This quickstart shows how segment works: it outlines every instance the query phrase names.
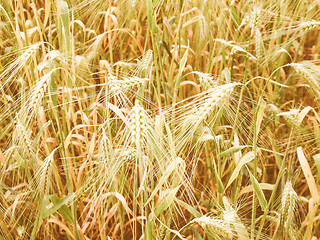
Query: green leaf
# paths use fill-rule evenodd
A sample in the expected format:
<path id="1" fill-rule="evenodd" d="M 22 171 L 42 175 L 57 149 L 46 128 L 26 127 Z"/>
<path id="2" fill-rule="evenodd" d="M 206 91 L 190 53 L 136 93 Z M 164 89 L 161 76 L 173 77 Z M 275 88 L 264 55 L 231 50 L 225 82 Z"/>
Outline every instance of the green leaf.
<path id="1" fill-rule="evenodd" d="M 147 0 L 147 11 L 148 25 L 148 29 L 152 32 L 150 33 L 154 34 L 158 33 L 159 30 L 156 23 L 156 16 L 153 12 L 153 5 L 152 0 Z"/>
<path id="2" fill-rule="evenodd" d="M 188 204 L 176 198 L 175 200 L 180 206 L 184 208 L 191 213 L 194 217 L 199 218 L 203 215 L 200 213 L 194 208 Z"/>
<path id="3" fill-rule="evenodd" d="M 167 195 L 160 203 L 155 209 L 154 214 L 156 216 L 158 216 L 170 206 L 173 202 L 175 198 L 175 196 L 181 185 L 179 185 L 179 186 L 171 190 Z"/>
<path id="4" fill-rule="evenodd" d="M 192 228 L 193 233 L 195 236 L 197 240 L 204 240 L 199 232 L 194 228 Z"/>
<path id="5" fill-rule="evenodd" d="M 264 183 L 259 183 L 261 189 L 263 190 L 267 190 L 271 191 L 274 190 L 275 186 L 274 184 Z M 240 197 L 243 193 L 244 194 L 254 191 L 254 189 L 253 185 L 248 185 L 250 186 L 247 186 L 242 189 L 241 190 L 239 194 Z"/>
<path id="6" fill-rule="evenodd" d="M 41 202 L 39 211 L 35 220 L 34 220 L 32 232 L 30 238 L 31 240 L 35 239 L 40 228 L 42 222 L 44 218 L 43 217 L 43 216 L 47 210 L 46 207 L 48 206 L 49 202 L 49 196 L 45 194 L 43 197 L 42 202 Z"/>
<path id="7" fill-rule="evenodd" d="M 45 208 L 42 209 L 41 218 L 42 219 L 44 219 L 48 217 L 52 214 L 58 210 L 64 205 L 73 200 L 74 196 L 74 194 L 71 194 L 67 196 L 61 199 L 60 199 L 57 197 L 53 197 L 52 204 L 54 205 L 48 209 L 47 210 L 47 206 L 48 205 L 44 206 Z M 52 197 L 53 196 L 50 196 L 50 201 Z"/>
<path id="8" fill-rule="evenodd" d="M 172 99 L 173 97 L 172 93 L 168 84 L 166 83 L 168 82 L 163 83 L 165 84 L 165 90 L 167 95 Z"/>
<path id="9" fill-rule="evenodd" d="M 258 198 L 260 205 L 263 210 L 266 210 L 267 206 L 267 202 L 264 194 L 258 181 L 257 180 L 250 171 L 248 168 L 249 175 L 250 173 L 250 177 L 254 190 L 254 192 Z"/>
<path id="10" fill-rule="evenodd" d="M 225 151 L 222 152 L 218 154 L 218 158 L 219 156 L 220 158 L 225 156 L 233 154 L 245 148 L 250 147 L 250 145 L 244 145 L 240 146 L 235 146 L 230 148 Z"/>
<path id="11" fill-rule="evenodd" d="M 166 181 L 171 174 L 176 170 L 179 164 L 183 162 L 184 161 L 180 158 L 178 157 L 175 159 L 176 160 L 171 162 L 164 172 L 157 185 L 149 198 L 149 200 L 145 203 L 148 204 Z"/>
<path id="12" fill-rule="evenodd" d="M 40 138 L 42 135 L 44 131 L 51 123 L 50 119 L 49 121 L 44 124 L 41 128 L 34 140 L 32 145 L 35 149 L 36 145 L 37 147 L 40 139 Z"/>
<path id="13" fill-rule="evenodd" d="M 222 194 L 223 193 L 225 189 L 221 179 L 217 170 L 216 164 L 213 169 L 214 171 L 214 175 L 215 181 L 217 185 L 217 189 L 218 193 Z M 214 158 L 213 161 L 215 161 Z"/>
<path id="14" fill-rule="evenodd" d="M 312 107 L 308 106 L 306 107 L 302 110 L 301 111 L 298 115 L 297 118 L 298 124 L 300 125 L 305 117 L 308 113 L 309 111 L 313 109 Z"/>
<path id="15" fill-rule="evenodd" d="M 317 176 L 320 176 L 320 154 L 317 154 L 313 156 L 313 158 L 315 162 L 317 170 Z"/>
<path id="16" fill-rule="evenodd" d="M 60 10 L 61 18 L 64 30 L 66 45 L 67 43 L 67 51 L 71 51 L 70 34 L 70 29 L 69 14 L 69 10 L 68 5 L 65 1 L 61 1 L 59 6 Z"/>
<path id="17" fill-rule="evenodd" d="M 228 183 L 226 187 L 226 189 L 228 188 L 237 177 L 238 176 L 241 169 L 245 164 L 250 162 L 251 161 L 255 158 L 255 155 L 253 151 L 252 151 L 250 152 L 249 152 L 244 155 L 243 155 L 238 164 L 234 170 L 230 178 L 229 179 Z"/>
<path id="18" fill-rule="evenodd" d="M 63 25 L 64 35 L 64 39 L 66 46 L 65 51 L 68 53 L 66 54 L 70 54 L 72 50 L 71 45 L 70 28 L 69 11 L 68 4 L 64 1 L 60 1 L 60 5 L 59 5 L 62 23 Z M 67 81 L 67 85 L 70 89 L 73 85 L 72 81 L 70 77 L 68 77 Z"/>
<path id="19" fill-rule="evenodd" d="M 147 0 L 147 5 L 146 3 L 147 10 L 148 26 L 149 30 L 152 31 L 152 25 L 153 25 L 152 21 L 153 21 L 152 15 L 153 7 L 152 9 L 153 3 L 152 5 L 152 0 Z"/>
<path id="20" fill-rule="evenodd" d="M 157 34 L 159 31 L 159 29 L 156 23 L 157 21 L 156 20 L 156 16 L 154 13 L 153 17 L 152 26 L 152 31 L 150 31 L 154 34 Z"/>
<path id="21" fill-rule="evenodd" d="M 160 0 L 154 0 L 153 3 L 153 7 L 155 7 L 159 4 Z"/>
<path id="22" fill-rule="evenodd" d="M 183 70 L 184 70 L 187 60 L 188 53 L 188 49 L 187 49 L 184 54 L 181 60 L 179 65 L 179 69 L 176 83 L 175 84 L 175 88 L 178 88 L 180 84 L 182 78 L 181 78 Z"/>
<path id="23" fill-rule="evenodd" d="M 229 11 L 231 12 L 232 18 L 234 21 L 234 22 L 237 26 L 238 28 L 240 24 L 240 19 L 237 13 L 237 12 L 234 7 L 234 6 L 233 2 L 231 5 L 230 3 L 230 7 Z"/>
<path id="24" fill-rule="evenodd" d="M 64 204 L 58 209 L 58 211 L 65 219 L 67 221 L 70 223 L 72 223 L 74 222 L 71 210 Z M 62 200 L 57 196 L 56 195 L 53 195 L 51 196 L 50 197 L 51 202 L 55 205 L 53 206 L 58 206 Z"/>
<path id="25" fill-rule="evenodd" d="M 263 117 L 265 108 L 266 108 L 266 102 L 263 100 L 261 100 L 260 105 L 259 103 L 258 110 L 256 120 L 256 134 L 259 134 L 260 130 Z"/>

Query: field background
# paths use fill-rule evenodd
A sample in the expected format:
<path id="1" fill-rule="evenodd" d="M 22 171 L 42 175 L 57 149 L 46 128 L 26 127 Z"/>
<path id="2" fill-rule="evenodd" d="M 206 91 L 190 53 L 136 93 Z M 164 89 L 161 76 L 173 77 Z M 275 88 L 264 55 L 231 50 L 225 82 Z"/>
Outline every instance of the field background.
<path id="1" fill-rule="evenodd" d="M 223 240 L 280 239 L 315 240 L 320 238 L 319 182 L 320 176 L 320 1 L 302 0 L 218 0 L 214 1 L 116 0 L 68 0 L 0 0 L 0 239 L 123 239 L 194 239 Z"/>

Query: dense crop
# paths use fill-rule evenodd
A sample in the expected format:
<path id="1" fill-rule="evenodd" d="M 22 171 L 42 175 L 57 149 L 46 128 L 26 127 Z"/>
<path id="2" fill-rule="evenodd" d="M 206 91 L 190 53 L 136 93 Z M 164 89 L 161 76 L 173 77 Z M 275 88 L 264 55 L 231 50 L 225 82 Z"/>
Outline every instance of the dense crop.
<path id="1" fill-rule="evenodd" d="M 319 207 L 320 157 L 320 2 L 308 0 L 268 0 L 264 1 L 226 0 L 209 1 L 119 0 L 20 0 L 0 0 L 0 106 L 0 175 L 1 179 L 0 204 L 0 239 L 162 239 L 240 239 L 280 239 L 315 240 L 320 238 L 320 211 Z"/>

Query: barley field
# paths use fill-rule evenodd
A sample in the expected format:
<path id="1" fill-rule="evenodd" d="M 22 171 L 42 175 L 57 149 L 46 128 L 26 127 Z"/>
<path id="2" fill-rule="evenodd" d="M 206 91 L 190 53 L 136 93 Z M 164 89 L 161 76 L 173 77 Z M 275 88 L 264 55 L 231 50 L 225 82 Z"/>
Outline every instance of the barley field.
<path id="1" fill-rule="evenodd" d="M 0 240 L 31 239 L 92 240 L 154 240 L 263 240 L 267 239 L 296 240 L 320 240 L 320 30 L 320 0 L 314 0 L 113 0 L 0 0 Z"/>

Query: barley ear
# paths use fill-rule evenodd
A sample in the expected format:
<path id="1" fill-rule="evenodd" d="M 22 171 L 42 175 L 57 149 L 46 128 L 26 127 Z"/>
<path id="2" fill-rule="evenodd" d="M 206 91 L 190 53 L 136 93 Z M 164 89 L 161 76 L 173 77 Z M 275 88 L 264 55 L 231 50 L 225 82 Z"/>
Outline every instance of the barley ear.
<path id="1" fill-rule="evenodd" d="M 294 223 L 294 218 L 296 207 L 297 198 L 297 194 L 294 189 L 293 190 L 292 184 L 289 180 L 285 185 L 282 195 L 281 201 L 280 216 L 280 231 L 288 234 L 293 231 Z"/>
<path id="2" fill-rule="evenodd" d="M 58 148 L 55 148 L 50 154 L 43 162 L 37 174 L 35 176 L 39 178 L 38 190 L 40 195 L 45 194 L 49 194 L 50 189 L 52 186 L 52 173 L 54 162 L 54 154 Z"/>
<path id="3" fill-rule="evenodd" d="M 209 235 L 215 237 L 215 239 L 232 239 L 232 231 L 230 227 L 230 225 L 226 224 L 226 223 L 223 219 L 219 219 L 215 217 L 202 216 L 202 217 L 194 219 L 192 222 L 199 224 Z"/>
<path id="4" fill-rule="evenodd" d="M 134 106 L 131 111 L 130 116 L 130 121 L 131 139 L 132 143 L 136 146 L 138 151 L 140 151 L 144 144 L 147 135 L 148 121 L 146 112 L 137 99 Z"/>

